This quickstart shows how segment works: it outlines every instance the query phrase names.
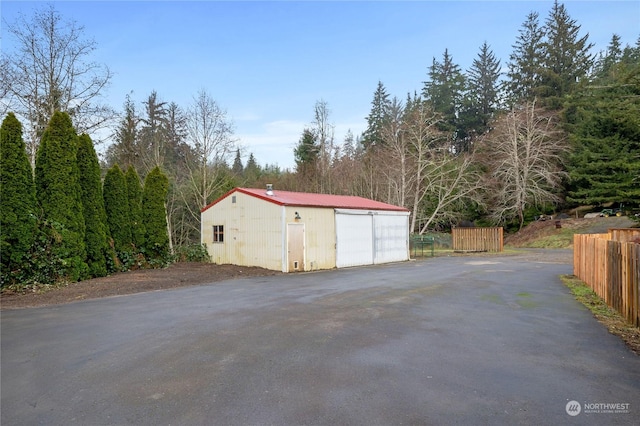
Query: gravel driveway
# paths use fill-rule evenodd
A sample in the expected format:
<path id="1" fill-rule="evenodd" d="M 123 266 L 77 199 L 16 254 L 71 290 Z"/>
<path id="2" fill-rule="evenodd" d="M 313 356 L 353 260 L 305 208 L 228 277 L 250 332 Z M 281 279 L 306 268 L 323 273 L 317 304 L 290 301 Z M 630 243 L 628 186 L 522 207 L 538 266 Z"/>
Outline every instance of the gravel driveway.
<path id="1" fill-rule="evenodd" d="M 202 286 L 78 302 L 64 305 L 1 312 L 1 424 L 6 425 L 48 424 L 55 425 L 255 425 L 548 424 L 635 424 L 640 412 L 640 359 L 603 328 L 563 285 L 557 275 L 571 273 L 568 251 L 530 251 L 523 255 L 437 258 L 390 265 L 233 280 Z M 603 404 L 614 404 L 618 413 L 608 411 Z"/>

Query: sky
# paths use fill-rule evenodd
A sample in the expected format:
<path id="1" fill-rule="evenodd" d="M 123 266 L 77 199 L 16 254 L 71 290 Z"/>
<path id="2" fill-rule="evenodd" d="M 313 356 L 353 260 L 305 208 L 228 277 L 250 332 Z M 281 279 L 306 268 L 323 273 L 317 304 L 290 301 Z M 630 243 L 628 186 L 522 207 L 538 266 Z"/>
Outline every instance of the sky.
<path id="1" fill-rule="evenodd" d="M 329 111 L 329 120 L 334 126 L 336 143 L 341 144 L 349 130 L 356 136 L 363 132 L 378 82 L 382 82 L 390 96 L 405 100 L 408 93 L 420 92 L 434 57 L 439 61 L 446 49 L 463 71 L 468 69 L 485 41 L 505 68 L 520 30 L 529 12 L 539 12 L 541 25 L 546 19 L 554 1 L 186 1 L 115 1 L 51 1 L 64 18 L 84 26 L 86 38 L 95 40 L 97 47 L 90 59 L 108 66 L 114 75 L 104 101 L 120 112 L 128 93 L 141 112 L 143 102 L 154 89 L 162 101 L 177 102 L 184 110 L 192 104 L 197 93 L 204 89 L 226 113 L 234 128 L 234 136 L 242 150 L 244 164 L 251 152 L 260 165 L 277 165 L 282 169 L 293 169 L 295 164 L 293 151 L 305 128 L 313 122 L 316 102 L 325 101 Z M 634 44 L 640 35 L 640 1 L 569 1 L 563 2 L 571 18 L 581 25 L 581 35 L 589 34 L 589 41 L 595 44 L 594 53 L 605 49 L 614 33 L 621 37 L 623 44 Z M 0 49 L 9 53 L 16 45 L 6 28 L 21 13 L 28 17 L 46 2 L 1 0 L 0 7 L 2 21 Z"/>

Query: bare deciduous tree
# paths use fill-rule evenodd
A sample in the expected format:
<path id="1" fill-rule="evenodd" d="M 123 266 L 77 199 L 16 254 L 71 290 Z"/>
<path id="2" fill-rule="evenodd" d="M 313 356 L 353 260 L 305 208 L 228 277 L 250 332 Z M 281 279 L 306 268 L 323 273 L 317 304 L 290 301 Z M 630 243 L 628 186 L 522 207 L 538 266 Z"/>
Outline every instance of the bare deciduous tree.
<path id="1" fill-rule="evenodd" d="M 15 51 L 2 53 L 2 63 L 0 67 L 0 95 L 2 95 L 3 112 L 14 111 L 25 124 L 28 151 L 33 165 L 40 138 L 50 118 L 56 110 L 68 112 L 78 133 L 94 133 L 98 129 L 105 128 L 116 115 L 110 107 L 97 103 L 111 80 L 112 74 L 106 66 L 88 60 L 97 47 L 95 41 L 84 39 L 84 27 L 78 25 L 73 21 L 64 21 L 52 4 L 46 8 L 36 11 L 30 19 L 23 15 L 14 23 L 7 25 L 9 33 L 16 38 L 17 46 Z M 100 142 L 94 137 L 94 142 Z"/>
<path id="2" fill-rule="evenodd" d="M 231 122 L 227 119 L 226 112 L 220 108 L 214 99 L 203 89 L 194 98 L 194 102 L 187 112 L 187 120 L 188 142 L 191 146 L 194 154 L 187 164 L 188 169 L 186 187 L 182 192 L 183 197 L 191 216 L 198 219 L 196 223 L 199 223 L 201 208 L 207 205 L 221 185 L 220 176 L 221 166 L 226 166 L 226 162 L 236 150 L 236 141 L 232 138 L 233 130 Z"/>
<path id="3" fill-rule="evenodd" d="M 409 186 L 414 182 L 415 177 L 413 163 L 410 165 L 410 158 L 412 154 L 409 149 L 409 139 L 404 133 L 406 124 L 403 120 L 404 110 L 402 103 L 395 96 L 391 101 L 389 105 L 386 118 L 380 130 L 379 134 L 385 151 L 387 155 L 387 167 L 381 167 L 380 172 L 386 177 L 387 189 L 387 195 L 386 199 L 389 203 L 401 206 L 406 206 L 408 194 L 410 190 Z"/>
<path id="4" fill-rule="evenodd" d="M 411 229 L 422 234 L 435 223 L 450 223 L 458 220 L 461 212 L 468 203 L 483 204 L 481 173 L 474 165 L 472 153 L 454 155 L 446 135 L 437 128 L 442 122 L 442 116 L 429 104 L 418 99 L 413 101 L 405 116 L 404 130 L 413 169 L 412 174 L 413 199 L 411 204 L 412 214 Z"/>
<path id="5" fill-rule="evenodd" d="M 447 138 L 438 128 L 442 121 L 441 115 L 434 111 L 433 107 L 429 104 L 418 99 L 408 106 L 404 119 L 404 131 L 412 160 L 413 168 L 412 184 L 413 188 L 413 198 L 411 206 L 412 216 L 410 229 L 415 231 L 420 215 L 420 208 L 429 188 L 424 182 L 427 169 L 431 163 L 431 158 L 437 150 L 441 149 Z"/>
<path id="6" fill-rule="evenodd" d="M 460 220 L 466 207 L 471 203 L 481 207 L 485 206 L 485 194 L 482 176 L 480 171 L 474 162 L 472 153 L 465 153 L 454 155 L 446 149 L 440 149 L 432 153 L 428 165 L 424 170 L 423 189 L 421 193 L 421 208 L 417 211 L 415 219 L 420 224 L 419 233 L 423 234 L 435 223 L 451 224 Z"/>
<path id="7" fill-rule="evenodd" d="M 314 109 L 314 120 L 312 130 L 317 142 L 319 151 L 318 154 L 318 162 L 320 186 L 320 192 L 332 192 L 329 170 L 331 165 L 332 154 L 334 150 L 334 125 L 329 122 L 330 111 L 326 101 L 321 100 L 316 102 Z"/>
<path id="8" fill-rule="evenodd" d="M 491 170 L 493 194 L 495 198 L 492 214 L 497 223 L 517 219 L 521 228 L 524 222 L 524 211 L 528 207 L 560 202 L 558 192 L 561 188 L 562 180 L 566 173 L 562 166 L 563 155 L 569 148 L 566 138 L 558 126 L 556 115 L 535 107 L 535 100 L 518 107 L 499 118 L 492 132 L 486 136 L 482 144 L 487 163 Z"/>

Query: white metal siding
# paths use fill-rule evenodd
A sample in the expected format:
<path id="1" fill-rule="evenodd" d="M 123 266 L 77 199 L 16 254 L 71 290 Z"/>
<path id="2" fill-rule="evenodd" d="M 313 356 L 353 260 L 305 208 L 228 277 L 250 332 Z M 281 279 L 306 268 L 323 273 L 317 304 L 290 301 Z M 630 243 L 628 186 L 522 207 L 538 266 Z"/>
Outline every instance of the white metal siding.
<path id="1" fill-rule="evenodd" d="M 335 246 L 336 242 L 335 233 L 335 225 L 334 210 L 331 208 L 286 206 L 286 216 L 288 224 L 293 221 L 297 211 L 301 219 L 296 223 L 303 223 L 305 227 L 305 271 L 324 269 L 331 269 L 336 267 L 336 255 Z"/>
<path id="2" fill-rule="evenodd" d="M 236 192 L 208 209 L 202 213 L 202 242 L 207 244 L 208 251 L 213 262 L 219 264 L 233 264 L 245 266 L 257 266 L 274 270 L 282 270 L 283 262 L 282 255 L 283 249 L 282 209 L 276 205 L 242 193 Z M 224 243 L 212 243 L 212 225 L 224 225 Z M 232 202 L 232 195 L 236 195 L 236 203 Z"/>

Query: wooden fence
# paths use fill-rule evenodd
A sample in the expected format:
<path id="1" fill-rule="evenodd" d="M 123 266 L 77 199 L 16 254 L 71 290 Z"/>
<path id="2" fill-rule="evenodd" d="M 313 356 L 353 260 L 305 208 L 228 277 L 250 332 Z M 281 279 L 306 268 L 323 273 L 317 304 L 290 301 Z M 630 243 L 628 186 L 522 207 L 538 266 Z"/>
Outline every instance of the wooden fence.
<path id="1" fill-rule="evenodd" d="M 607 234 L 574 234 L 574 274 L 588 285 L 600 297 L 610 306 L 615 309 L 631 324 L 640 327 L 640 244 L 635 242 L 640 238 L 640 229 L 611 229 Z"/>
<path id="2" fill-rule="evenodd" d="M 503 251 L 503 227 L 486 228 L 466 227 L 457 227 L 452 229 L 452 243 L 454 251 L 464 251 L 477 252 L 482 251 L 499 252 Z"/>

